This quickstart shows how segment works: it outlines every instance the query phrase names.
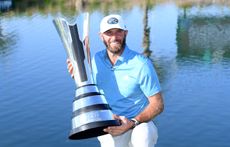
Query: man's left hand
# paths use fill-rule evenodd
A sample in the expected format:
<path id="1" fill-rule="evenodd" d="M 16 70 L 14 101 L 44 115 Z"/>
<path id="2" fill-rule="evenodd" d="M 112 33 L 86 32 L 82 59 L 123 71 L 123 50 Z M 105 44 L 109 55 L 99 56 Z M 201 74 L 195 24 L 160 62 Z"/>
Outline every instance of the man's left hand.
<path id="1" fill-rule="evenodd" d="M 104 131 L 112 135 L 113 136 L 117 136 L 122 134 L 129 130 L 129 129 L 133 127 L 134 123 L 128 119 L 124 116 L 120 116 L 114 115 L 114 118 L 120 121 L 121 123 L 121 125 L 119 126 L 110 126 L 104 129 Z"/>

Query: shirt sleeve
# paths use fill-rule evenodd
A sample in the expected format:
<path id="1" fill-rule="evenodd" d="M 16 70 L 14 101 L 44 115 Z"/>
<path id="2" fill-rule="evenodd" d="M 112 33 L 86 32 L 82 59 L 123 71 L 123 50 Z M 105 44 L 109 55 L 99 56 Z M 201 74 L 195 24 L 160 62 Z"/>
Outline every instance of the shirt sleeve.
<path id="1" fill-rule="evenodd" d="M 161 89 L 157 74 L 155 70 L 152 62 L 148 59 L 147 60 L 143 65 L 140 71 L 139 76 L 139 81 L 140 87 L 144 94 L 148 97 L 156 94 L 157 93 L 161 91 Z"/>

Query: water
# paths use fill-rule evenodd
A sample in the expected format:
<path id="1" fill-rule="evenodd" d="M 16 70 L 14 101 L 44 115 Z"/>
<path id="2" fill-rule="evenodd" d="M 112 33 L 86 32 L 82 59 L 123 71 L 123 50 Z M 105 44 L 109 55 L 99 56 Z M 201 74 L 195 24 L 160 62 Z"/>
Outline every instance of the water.
<path id="1" fill-rule="evenodd" d="M 225 147 L 229 146 L 230 131 L 229 120 L 230 102 L 228 93 L 230 89 L 230 41 L 229 37 L 230 29 L 230 10 L 227 3 L 194 3 L 185 9 L 182 4 L 171 2 L 161 2 L 153 5 L 148 11 L 148 25 L 150 29 L 150 48 L 152 52 L 150 57 L 156 66 L 162 86 L 165 104 L 165 110 L 156 120 L 159 131 L 158 147 Z M 24 2 L 27 9 L 22 9 L 22 4 L 15 3 L 9 11 L 9 5 L 0 16 L 0 139 L 0 147 L 13 147 L 38 146 L 51 147 L 76 146 L 80 147 L 87 146 L 98 147 L 99 145 L 95 138 L 76 141 L 72 141 L 67 139 L 71 126 L 72 104 L 75 86 L 66 69 L 66 55 L 62 44 L 52 22 L 53 18 L 61 15 L 68 19 L 79 23 L 79 28 L 82 28 L 82 12 L 75 13 L 71 11 L 59 11 L 58 7 L 51 8 L 38 4 L 39 10 L 33 4 L 29 5 Z M 137 4 L 128 9 L 121 8 L 120 13 L 125 19 L 129 30 L 127 41 L 129 46 L 138 52 L 142 52 L 144 8 Z M 90 17 L 91 21 L 90 32 L 90 39 L 92 54 L 102 49 L 103 45 L 98 37 L 99 23 L 105 12 L 97 8 L 91 10 Z M 113 8 L 112 12 L 119 12 Z"/>

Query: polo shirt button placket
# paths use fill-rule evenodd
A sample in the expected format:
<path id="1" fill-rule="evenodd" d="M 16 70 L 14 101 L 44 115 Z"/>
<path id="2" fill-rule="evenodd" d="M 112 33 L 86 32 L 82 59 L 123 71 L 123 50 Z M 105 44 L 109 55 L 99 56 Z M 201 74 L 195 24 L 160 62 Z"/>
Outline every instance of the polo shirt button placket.
<path id="1" fill-rule="evenodd" d="M 116 70 L 116 66 L 112 66 L 111 68 L 111 72 L 112 71 Z"/>

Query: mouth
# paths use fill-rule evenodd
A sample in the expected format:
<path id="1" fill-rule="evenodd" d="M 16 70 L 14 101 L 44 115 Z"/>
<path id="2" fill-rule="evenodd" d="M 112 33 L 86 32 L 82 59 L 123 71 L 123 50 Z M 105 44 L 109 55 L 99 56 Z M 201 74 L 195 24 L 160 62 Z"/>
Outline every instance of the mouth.
<path id="1" fill-rule="evenodd" d="M 121 45 L 121 43 L 117 41 L 114 41 L 109 44 L 113 45 Z"/>

